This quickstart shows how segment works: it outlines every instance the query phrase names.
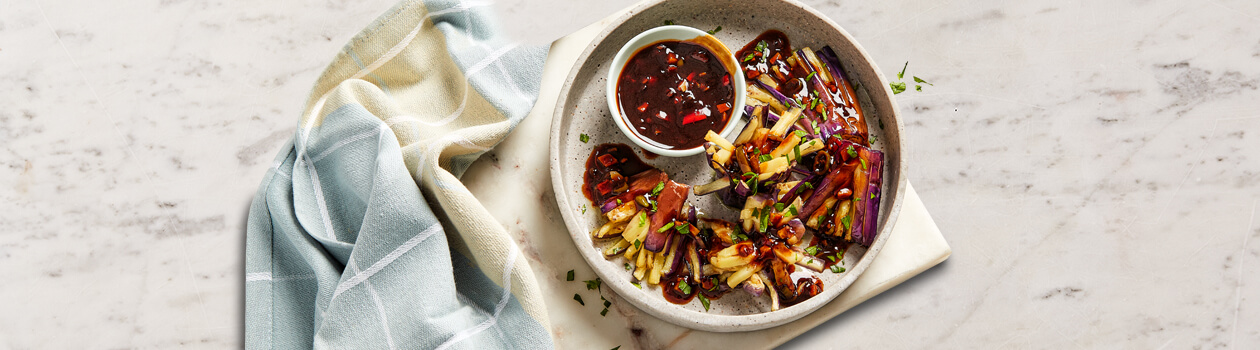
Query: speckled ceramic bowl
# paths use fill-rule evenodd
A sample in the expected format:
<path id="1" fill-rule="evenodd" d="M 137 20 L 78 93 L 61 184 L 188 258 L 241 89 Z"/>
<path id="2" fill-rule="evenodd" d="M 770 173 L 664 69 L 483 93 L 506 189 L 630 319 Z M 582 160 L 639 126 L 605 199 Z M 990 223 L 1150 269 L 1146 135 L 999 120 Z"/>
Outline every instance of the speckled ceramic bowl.
<path id="1" fill-rule="evenodd" d="M 690 27 L 677 25 L 668 25 L 649 29 L 639 34 L 624 44 L 614 57 L 606 78 L 606 95 L 611 118 L 621 131 L 627 135 L 630 140 L 640 147 L 656 154 L 673 157 L 682 157 L 695 155 L 703 152 L 704 146 L 699 146 L 689 149 L 668 149 L 632 131 L 629 120 L 621 109 L 617 94 L 617 80 L 630 57 L 642 49 L 662 40 L 694 40 L 700 37 L 713 38 L 703 30 Z M 744 76 L 731 50 L 722 43 L 711 40 L 705 40 L 700 43 L 709 48 L 711 52 L 726 64 L 733 84 L 735 97 L 732 102 L 734 106 L 742 106 L 745 102 L 746 90 Z M 731 139 L 730 135 L 736 129 L 743 114 L 743 108 L 733 108 L 730 119 L 718 133 L 724 138 Z"/>
<path id="2" fill-rule="evenodd" d="M 552 181 L 558 205 L 570 234 L 584 258 L 604 281 L 604 285 L 649 314 L 680 326 L 709 331 L 724 332 L 756 330 L 780 325 L 802 317 L 837 297 L 866 269 L 889 237 L 903 199 L 906 185 L 901 122 L 888 84 L 868 55 L 844 30 L 821 14 L 795 1 L 771 0 L 724 1 L 716 0 L 662 0 L 641 4 L 608 26 L 578 59 L 560 93 L 553 119 L 550 144 Z M 606 98 L 606 81 L 610 64 L 620 48 L 633 37 L 667 21 L 698 28 L 723 27 L 715 36 L 735 50 L 768 29 L 778 29 L 787 34 L 795 47 L 819 48 L 828 45 L 836 52 L 868 116 L 870 133 L 878 138 L 874 147 L 885 152 L 886 160 L 878 237 L 868 250 L 854 245 L 845 256 L 846 273 L 821 272 L 824 292 L 804 302 L 771 312 L 768 297 L 756 297 L 737 291 L 713 301 L 708 312 L 695 300 L 686 305 L 677 305 L 664 300 L 659 287 L 645 285 L 640 289 L 631 284 L 631 272 L 624 269 L 624 259 L 618 256 L 606 260 L 602 253 L 602 242 L 593 242 L 591 232 L 605 221 L 596 207 L 581 192 L 585 162 L 595 146 L 604 143 L 634 144 L 612 121 Z M 710 182 L 714 172 L 704 165 L 703 154 L 687 157 L 662 157 L 644 160 L 668 173 L 673 180 L 694 185 Z M 711 217 L 731 220 L 737 217 L 736 211 L 722 206 L 716 196 L 691 197 L 687 200 Z M 580 142 L 580 134 L 591 135 L 588 142 Z"/>

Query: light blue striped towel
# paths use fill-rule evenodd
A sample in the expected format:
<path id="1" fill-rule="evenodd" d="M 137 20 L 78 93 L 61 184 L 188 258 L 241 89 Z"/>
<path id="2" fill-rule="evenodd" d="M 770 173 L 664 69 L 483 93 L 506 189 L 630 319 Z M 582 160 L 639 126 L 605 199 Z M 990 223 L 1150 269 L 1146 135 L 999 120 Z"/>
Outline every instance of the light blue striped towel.
<path id="1" fill-rule="evenodd" d="M 547 316 L 536 279 L 511 238 L 459 181 L 460 174 L 482 153 L 496 144 L 527 114 L 537 96 L 546 50 L 510 46 L 497 35 L 485 4 L 406 0 L 395 6 L 347 44 L 316 83 L 293 141 L 280 153 L 250 207 L 246 247 L 246 347 L 253 349 L 327 348 L 331 349 L 548 348 L 552 346 Z"/>

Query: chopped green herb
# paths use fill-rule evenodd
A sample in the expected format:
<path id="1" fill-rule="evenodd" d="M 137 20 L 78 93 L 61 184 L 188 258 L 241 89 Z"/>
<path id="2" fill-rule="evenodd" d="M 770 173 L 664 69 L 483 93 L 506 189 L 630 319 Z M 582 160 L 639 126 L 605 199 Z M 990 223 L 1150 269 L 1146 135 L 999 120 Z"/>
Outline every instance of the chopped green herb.
<path id="1" fill-rule="evenodd" d="M 754 177 L 749 181 L 750 183 L 749 187 L 750 187 L 752 191 L 750 195 L 756 195 L 758 190 L 759 179 L 758 177 Z"/>
<path id="2" fill-rule="evenodd" d="M 650 193 L 654 196 L 657 195 L 663 190 L 664 186 L 664 182 L 662 181 L 657 184 Z"/>
<path id="3" fill-rule="evenodd" d="M 743 62 L 748 62 L 754 59 L 755 57 L 756 56 L 752 53 L 750 53 L 744 57 Z"/>
<path id="4" fill-rule="evenodd" d="M 570 270 L 567 272 L 567 276 L 566 281 L 573 281 L 575 272 L 574 270 Z"/>
<path id="5" fill-rule="evenodd" d="M 756 176 L 758 174 L 751 172 L 747 172 L 742 175 L 744 177 Z"/>
<path id="6" fill-rule="evenodd" d="M 875 195 L 873 192 L 870 196 L 871 199 L 875 199 Z"/>
<path id="7" fill-rule="evenodd" d="M 680 234 L 689 234 L 691 229 L 691 224 L 686 222 L 684 222 L 675 228 Z"/>
<path id="8" fill-rule="evenodd" d="M 784 203 L 775 203 L 774 206 L 776 212 L 782 212 L 786 206 L 786 204 Z"/>
<path id="9" fill-rule="evenodd" d="M 832 273 L 839 273 L 843 272 L 842 268 L 841 267 L 837 265 L 833 265 L 830 269 Z"/>
<path id="10" fill-rule="evenodd" d="M 811 102 L 809 109 L 814 109 L 818 104 L 820 100 L 815 98 Z"/>
<path id="11" fill-rule="evenodd" d="M 580 210 L 582 214 L 585 214 L 587 210 L 585 203 L 580 206 Z"/>
<path id="12" fill-rule="evenodd" d="M 585 305 L 584 302 L 579 294 L 575 294 L 573 298 L 575 300 L 581 304 L 583 306 Z"/>
<path id="13" fill-rule="evenodd" d="M 639 224 L 640 226 L 647 225 L 647 219 L 646 215 L 640 215 L 639 218 Z"/>
<path id="14" fill-rule="evenodd" d="M 814 187 L 811 182 L 806 182 L 804 185 L 805 187 L 809 189 L 813 189 Z"/>
<path id="15" fill-rule="evenodd" d="M 674 223 L 672 222 L 669 223 L 657 230 L 659 231 L 656 232 L 664 232 L 673 227 L 674 227 Z"/>
<path id="16" fill-rule="evenodd" d="M 921 85 L 915 85 L 915 90 L 921 92 L 922 90 L 922 89 Z"/>
<path id="17" fill-rule="evenodd" d="M 908 67 L 908 61 L 903 65 L 903 69 L 897 75 L 899 80 L 902 79 L 903 79 L 905 71 L 906 71 L 906 67 Z"/>
<path id="18" fill-rule="evenodd" d="M 632 269 L 631 265 L 629 263 L 625 263 L 624 268 L 628 271 Z"/>
<path id="19" fill-rule="evenodd" d="M 601 300 L 602 298 L 604 300 L 603 304 L 605 308 L 609 307 L 611 304 L 611 302 L 605 299 L 601 296 Z"/>
<path id="20" fill-rule="evenodd" d="M 665 20 L 664 23 L 666 25 L 673 25 L 676 23 L 672 20 Z"/>
<path id="21" fill-rule="evenodd" d="M 603 281 L 599 278 L 595 278 L 597 279 L 584 281 L 588 290 L 595 290 L 600 288 Z"/>
<path id="22" fill-rule="evenodd" d="M 896 83 L 889 83 L 890 87 L 894 94 L 898 94 L 905 91 L 906 89 L 906 84 L 903 82 L 898 82 Z"/>
<path id="23" fill-rule="evenodd" d="M 636 239 L 633 243 L 636 249 L 639 249 L 641 246 L 641 240 Z"/>
<path id="24" fill-rule="evenodd" d="M 811 72 L 805 79 L 805 80 L 807 83 L 811 81 L 814 76 L 815 76 L 816 72 Z"/>
<path id="25" fill-rule="evenodd" d="M 710 302 L 708 298 L 707 298 L 702 294 L 697 294 L 697 297 L 701 302 L 703 306 L 706 311 L 709 311 L 710 307 Z"/>
<path id="26" fill-rule="evenodd" d="M 794 151 L 794 156 L 793 160 L 798 160 L 801 158 L 800 149 L 800 144 L 794 146 L 793 153 Z"/>
<path id="27" fill-rule="evenodd" d="M 616 203 L 618 206 L 622 205 L 622 200 L 618 199 L 616 199 Z"/>
<path id="28" fill-rule="evenodd" d="M 619 350 L 620 348 L 620 346 L 618 346 L 611 349 L 612 350 Z"/>
<path id="29" fill-rule="evenodd" d="M 590 138 L 590 136 L 584 133 L 581 133 L 579 137 L 581 142 L 585 143 L 589 142 Z"/>
<path id="30" fill-rule="evenodd" d="M 796 216 L 798 215 L 798 211 L 795 205 L 790 207 L 788 207 L 789 213 L 792 216 Z"/>
<path id="31" fill-rule="evenodd" d="M 679 290 L 683 292 L 685 294 L 691 294 L 691 289 L 690 284 L 684 281 L 683 283 L 678 284 Z"/>
<path id="32" fill-rule="evenodd" d="M 833 262 L 837 261 L 836 260 L 836 258 L 834 256 L 830 255 L 826 255 L 825 257 Z"/>
<path id="33" fill-rule="evenodd" d="M 842 226 L 845 231 L 849 231 L 850 230 L 851 218 L 850 216 L 846 216 L 841 219 Z"/>
<path id="34" fill-rule="evenodd" d="M 640 289 L 642 289 L 642 287 L 640 283 L 635 282 L 631 282 L 631 284 Z"/>
<path id="35" fill-rule="evenodd" d="M 754 50 L 760 52 L 760 51 L 764 51 L 768 46 L 768 44 L 763 40 L 758 42 L 756 46 L 755 45 Z"/>
<path id="36" fill-rule="evenodd" d="M 706 32 L 711 35 L 712 35 L 717 33 L 721 31 L 722 29 L 723 28 L 719 25 L 714 29 Z"/>
<path id="37" fill-rule="evenodd" d="M 865 159 L 861 158 L 859 159 L 863 169 L 868 169 L 869 167 Z"/>
<path id="38" fill-rule="evenodd" d="M 870 135 L 868 141 L 868 142 L 874 144 L 872 143 L 876 142 L 877 138 L 875 135 Z"/>
<path id="39" fill-rule="evenodd" d="M 817 246 L 810 246 L 805 249 L 805 252 L 810 255 L 816 255 L 818 250 Z"/>
<path id="40" fill-rule="evenodd" d="M 609 310 L 606 306 L 600 313 L 601 316 L 606 316 Z"/>
<path id="41" fill-rule="evenodd" d="M 913 80 L 917 83 L 925 84 L 930 85 L 934 85 L 916 76 L 913 76 Z"/>
<path id="42" fill-rule="evenodd" d="M 858 154 L 852 145 L 851 145 L 847 147 L 846 152 L 851 158 L 854 158 L 858 156 Z"/>
<path id="43" fill-rule="evenodd" d="M 759 156 L 759 161 L 762 162 L 766 162 L 772 159 L 772 157 L 771 156 L 767 154 L 764 154 Z"/>
<path id="44" fill-rule="evenodd" d="M 803 138 L 807 136 L 808 135 L 805 131 L 801 130 L 795 130 L 794 133 L 797 137 Z"/>

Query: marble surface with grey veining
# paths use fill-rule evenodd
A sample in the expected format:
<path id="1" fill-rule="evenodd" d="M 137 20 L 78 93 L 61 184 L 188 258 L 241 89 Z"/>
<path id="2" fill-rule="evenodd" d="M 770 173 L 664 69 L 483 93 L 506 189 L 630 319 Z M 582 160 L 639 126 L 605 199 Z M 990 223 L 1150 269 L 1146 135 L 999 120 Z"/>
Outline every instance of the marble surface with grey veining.
<path id="1" fill-rule="evenodd" d="M 950 260 L 787 343 L 788 348 L 1260 348 L 1260 74 L 1260 3 L 1252 0 L 1032 2 L 918 1 L 805 1 L 848 29 L 893 80 L 905 62 L 909 90 L 897 96 L 905 117 L 910 179 L 954 250 Z M 309 87 L 336 51 L 352 36 L 392 4 L 392 0 L 153 1 L 0 1 L 0 304 L 0 348 L 232 348 L 242 346 L 243 234 L 247 206 L 272 158 L 291 135 Z M 631 1 L 549 2 L 514 0 L 495 4 L 507 29 L 525 43 L 544 44 L 628 6 Z M 627 341 L 622 348 L 668 346 L 670 339 L 645 341 L 625 326 L 607 328 Z M 513 172 L 512 161 L 490 153 L 477 167 Z M 546 217 L 500 218 L 510 228 Z M 932 83 L 915 92 L 913 75 Z M 512 197 L 529 206 L 547 199 Z"/>

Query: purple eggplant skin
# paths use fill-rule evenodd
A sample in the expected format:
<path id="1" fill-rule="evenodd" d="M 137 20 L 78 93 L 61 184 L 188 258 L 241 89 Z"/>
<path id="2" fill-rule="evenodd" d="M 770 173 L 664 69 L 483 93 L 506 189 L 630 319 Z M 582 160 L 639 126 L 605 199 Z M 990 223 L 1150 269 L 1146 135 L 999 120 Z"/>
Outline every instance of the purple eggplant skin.
<path id="1" fill-rule="evenodd" d="M 782 104 L 786 106 L 788 105 L 788 97 L 784 95 L 777 90 L 766 85 L 760 81 L 756 79 L 750 80 L 763 89 L 767 91 Z"/>
<path id="2" fill-rule="evenodd" d="M 861 198 L 856 204 L 855 226 L 853 226 L 853 238 L 855 242 L 865 246 L 870 246 L 878 233 L 877 228 L 880 203 L 882 196 L 881 192 L 883 163 L 883 153 L 876 150 L 869 150 L 860 154 L 868 165 L 868 169 L 858 169 L 866 179 L 866 187 L 855 192 L 855 198 Z"/>
<path id="3" fill-rule="evenodd" d="M 618 206 L 616 198 L 612 198 L 607 201 L 603 204 L 601 206 L 601 213 L 606 213 L 614 209 Z"/>
<path id="4" fill-rule="evenodd" d="M 800 196 L 806 192 L 805 187 L 807 183 L 811 183 L 811 186 L 813 186 L 812 182 L 816 180 L 817 176 L 810 173 L 791 189 L 787 193 L 790 195 L 786 195 L 779 199 L 778 203 L 790 204 L 795 198 Z"/>
<path id="5" fill-rule="evenodd" d="M 680 241 L 675 248 L 676 250 L 673 254 L 673 261 L 668 262 L 671 266 L 669 271 L 679 271 L 686 260 L 684 257 L 688 255 L 687 251 L 688 241 L 687 236 L 679 235 L 675 239 Z"/>
<path id="6" fill-rule="evenodd" d="M 747 186 L 747 185 L 742 182 L 733 179 L 733 185 L 721 190 L 717 191 L 719 198 L 724 205 L 734 208 L 741 208 L 747 197 L 747 193 L 751 193 Z M 744 194 L 740 194 L 742 188 Z"/>
<path id="7" fill-rule="evenodd" d="M 754 297 L 758 297 L 762 295 L 765 291 L 764 285 L 760 286 L 755 286 L 749 283 L 745 282 L 741 284 L 743 289 L 748 293 Z"/>
<path id="8" fill-rule="evenodd" d="M 841 184 L 847 175 L 840 169 L 843 167 L 838 167 L 824 176 L 821 182 L 815 186 L 814 194 L 806 201 L 800 212 L 801 216 L 808 217 L 821 207 L 825 199 L 829 197 Z"/>
<path id="9" fill-rule="evenodd" d="M 787 223 L 786 227 L 790 229 L 790 233 L 795 237 L 797 242 L 800 242 L 805 232 L 806 228 L 800 218 L 794 218 Z M 781 237 L 786 239 L 789 237 Z"/>

